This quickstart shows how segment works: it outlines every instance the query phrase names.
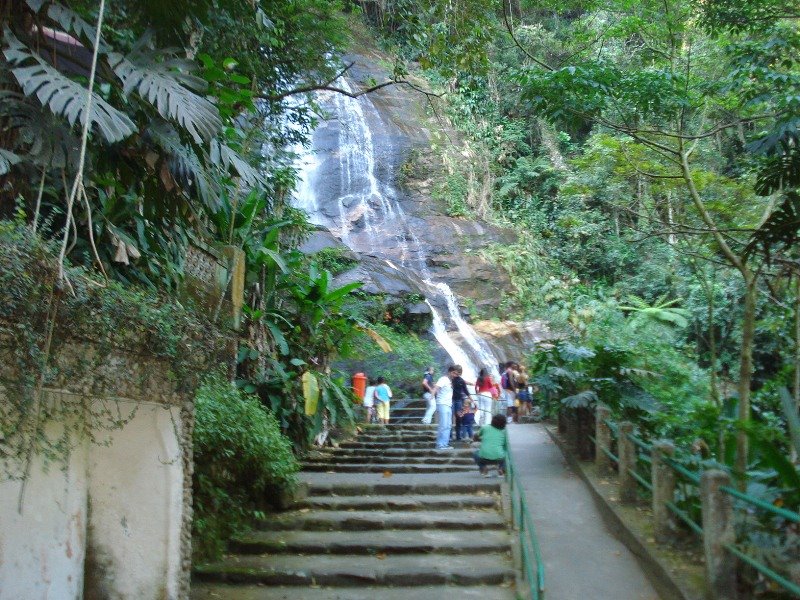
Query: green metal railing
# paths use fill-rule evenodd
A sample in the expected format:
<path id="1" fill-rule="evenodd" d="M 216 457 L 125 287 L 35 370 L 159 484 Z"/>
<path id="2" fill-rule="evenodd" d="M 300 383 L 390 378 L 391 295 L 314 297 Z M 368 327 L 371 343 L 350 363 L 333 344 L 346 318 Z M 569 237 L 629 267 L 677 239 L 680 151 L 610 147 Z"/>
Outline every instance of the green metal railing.
<path id="1" fill-rule="evenodd" d="M 545 576 L 543 563 L 534 525 L 528 509 L 524 490 L 518 480 L 511 455 L 507 454 L 505 459 L 506 475 L 511 501 L 512 523 L 518 534 L 518 539 L 522 569 L 522 579 L 527 584 L 531 600 L 544 600 L 545 590 Z"/>
<path id="2" fill-rule="evenodd" d="M 733 544 L 724 544 L 725 548 L 729 553 L 758 571 L 765 577 L 790 592 L 800 597 L 800 585 L 789 580 L 766 565 L 747 554 Z M 741 502 L 760 509 L 793 523 L 800 523 L 800 514 L 774 505 L 749 495 L 729 486 L 723 486 L 721 490 Z M 675 472 L 686 485 L 700 488 L 701 474 L 691 470 L 677 460 L 662 456 L 661 460 Z M 682 509 L 673 502 L 666 502 L 665 506 L 702 539 L 704 528 L 694 520 L 688 512 Z M 637 447 L 637 461 L 652 463 L 650 457 L 639 451 L 652 452 L 652 445 L 629 433 L 626 437 Z M 599 445 L 594 436 L 589 436 L 596 448 L 605 453 L 615 464 L 619 465 L 619 457 L 613 454 L 612 449 Z M 630 468 L 629 473 L 645 490 L 652 491 L 652 483 Z M 604 423 L 610 430 L 613 438 L 619 440 L 619 429 L 615 423 L 604 419 Z M 697 502 L 694 507 L 700 507 Z"/>

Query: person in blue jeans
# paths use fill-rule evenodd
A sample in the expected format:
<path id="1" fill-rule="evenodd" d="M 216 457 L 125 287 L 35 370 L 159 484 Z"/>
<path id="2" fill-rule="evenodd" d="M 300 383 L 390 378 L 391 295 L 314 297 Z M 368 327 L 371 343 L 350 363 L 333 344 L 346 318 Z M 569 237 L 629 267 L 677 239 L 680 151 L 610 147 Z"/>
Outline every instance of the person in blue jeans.
<path id="1" fill-rule="evenodd" d="M 458 367 L 454 365 L 448 368 L 448 372 L 446 376 L 442 376 L 436 383 L 434 387 L 434 395 L 436 402 L 436 409 L 438 417 L 438 423 L 436 444 L 436 448 L 442 450 L 450 450 L 454 448 L 450 445 L 450 435 L 452 424 L 453 389 L 452 382 L 453 378 L 457 375 Z"/>
<path id="2" fill-rule="evenodd" d="M 456 371 L 455 377 L 452 378 L 452 410 L 455 417 L 455 437 L 456 441 L 461 441 L 464 437 L 462 418 L 464 405 L 465 401 L 469 399 L 469 392 L 467 386 L 467 382 L 462 378 L 463 368 L 459 365 L 455 365 Z"/>
<path id="3" fill-rule="evenodd" d="M 457 436 L 464 440 L 471 440 L 473 436 L 473 428 L 475 421 L 475 407 L 473 402 L 469 397 L 463 401 L 463 407 L 460 414 L 461 427 L 460 436 L 457 432 Z"/>

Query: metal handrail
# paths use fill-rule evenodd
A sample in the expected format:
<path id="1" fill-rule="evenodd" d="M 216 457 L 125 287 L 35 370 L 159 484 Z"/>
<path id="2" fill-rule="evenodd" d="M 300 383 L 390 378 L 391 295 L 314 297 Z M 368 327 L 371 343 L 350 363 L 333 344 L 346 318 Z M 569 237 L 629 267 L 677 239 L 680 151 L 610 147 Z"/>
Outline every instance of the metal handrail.
<path id="1" fill-rule="evenodd" d="M 534 525 L 528 509 L 523 489 L 518 480 L 511 455 L 507 453 L 505 459 L 505 474 L 509 489 L 511 500 L 512 524 L 518 531 L 519 544 L 522 563 L 523 578 L 528 582 L 531 600 L 544 600 L 545 594 L 545 578 L 544 567 Z M 531 553 L 536 565 L 536 572 L 534 577 Z"/>
<path id="2" fill-rule="evenodd" d="M 800 513 L 796 513 L 792 511 L 775 506 L 770 503 L 748 495 L 728 486 L 724 486 L 720 489 L 733 497 L 757 507 L 763 509 L 783 518 L 796 523 L 800 523 Z"/>
<path id="3" fill-rule="evenodd" d="M 724 544 L 724 548 L 731 554 L 752 567 L 766 577 L 790 592 L 800 596 L 800 586 L 784 577 L 764 564 L 744 552 L 732 544 Z M 722 491 L 739 500 L 767 511 L 775 515 L 795 523 L 800 523 L 800 514 L 774 505 L 770 503 L 754 497 L 728 486 L 722 486 Z M 701 478 L 699 473 L 690 470 L 678 461 L 662 455 L 661 461 L 693 485 L 700 486 Z M 693 520 L 688 513 L 680 508 L 674 502 L 665 502 L 665 506 L 678 517 L 698 535 L 702 538 L 703 534 L 703 527 Z M 627 438 L 641 449 L 651 450 L 653 446 L 631 434 L 627 434 Z M 652 490 L 652 485 L 633 470 L 629 469 L 629 473 L 643 486 Z M 609 420 L 603 419 L 605 423 L 618 439 L 619 433 L 618 427 Z M 594 437 L 589 436 L 596 445 L 611 458 L 617 462 L 617 458 L 605 447 L 598 445 Z M 645 458 L 640 453 L 637 458 Z"/>
<path id="4" fill-rule="evenodd" d="M 729 552 L 758 571 L 765 576 L 794 594 L 800 596 L 800 586 L 793 582 L 785 578 L 778 573 L 753 558 L 740 550 L 731 544 L 724 544 L 723 547 Z"/>

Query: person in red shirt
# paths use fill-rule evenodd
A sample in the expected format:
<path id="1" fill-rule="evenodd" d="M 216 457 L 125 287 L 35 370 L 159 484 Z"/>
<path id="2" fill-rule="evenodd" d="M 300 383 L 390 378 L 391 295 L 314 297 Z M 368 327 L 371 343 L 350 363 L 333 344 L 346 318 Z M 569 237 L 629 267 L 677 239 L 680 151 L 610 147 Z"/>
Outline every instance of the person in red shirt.
<path id="1" fill-rule="evenodd" d="M 486 368 L 481 368 L 475 385 L 477 394 L 477 411 L 475 417 L 475 424 L 478 426 L 489 424 L 492 418 L 492 402 L 498 398 L 500 392 L 498 384 L 494 382 Z"/>

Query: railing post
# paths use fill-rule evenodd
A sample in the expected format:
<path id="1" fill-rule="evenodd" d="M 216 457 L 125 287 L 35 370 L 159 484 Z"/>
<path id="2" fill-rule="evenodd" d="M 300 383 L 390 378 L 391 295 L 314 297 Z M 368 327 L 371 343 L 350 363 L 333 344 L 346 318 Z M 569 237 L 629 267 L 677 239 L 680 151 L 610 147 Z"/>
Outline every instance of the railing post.
<path id="1" fill-rule="evenodd" d="M 737 600 L 736 580 L 736 561 L 723 546 L 735 543 L 734 519 L 732 498 L 720 488 L 730 484 L 730 475 L 724 471 L 712 469 L 702 472 L 700 489 L 702 506 L 702 520 L 706 570 L 712 600 Z"/>
<path id="2" fill-rule="evenodd" d="M 637 483 L 630 471 L 634 470 L 636 466 L 636 449 L 634 443 L 629 439 L 628 435 L 633 433 L 633 423 L 625 421 L 618 424 L 619 479 L 620 487 L 620 498 L 622 502 L 632 504 L 636 502 L 637 498 Z"/>
<path id="3" fill-rule="evenodd" d="M 666 542 L 673 534 L 675 530 L 675 521 L 672 511 L 667 508 L 666 503 L 674 501 L 674 495 L 676 478 L 674 471 L 661 459 L 672 457 L 675 450 L 674 444 L 669 441 L 658 441 L 653 444 L 651 452 L 651 479 L 653 487 L 652 494 L 652 505 L 654 521 L 654 536 L 657 542 Z"/>
<path id="4" fill-rule="evenodd" d="M 609 408 L 605 406 L 599 405 L 596 408 L 595 439 L 596 441 L 595 448 L 595 463 L 599 474 L 604 475 L 608 473 L 612 470 L 611 460 L 606 453 L 601 448 L 605 448 L 610 452 L 612 447 L 612 440 L 611 431 L 606 422 L 611 417 L 611 412 Z"/>

